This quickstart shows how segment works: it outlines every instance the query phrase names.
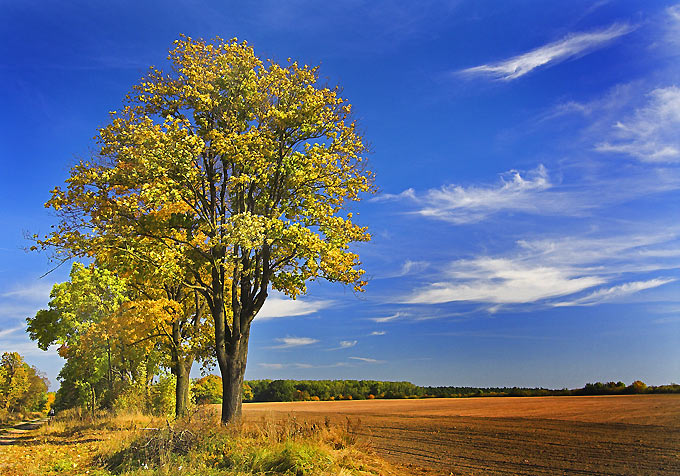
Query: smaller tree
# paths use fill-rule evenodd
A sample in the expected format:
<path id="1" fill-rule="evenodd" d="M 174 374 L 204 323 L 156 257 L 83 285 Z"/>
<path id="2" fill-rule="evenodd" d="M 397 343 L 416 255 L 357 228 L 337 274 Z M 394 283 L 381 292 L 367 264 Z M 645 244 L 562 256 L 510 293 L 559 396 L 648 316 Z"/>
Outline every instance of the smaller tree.
<path id="1" fill-rule="evenodd" d="M 647 385 L 643 382 L 639 380 L 637 380 L 633 382 L 629 388 L 631 392 L 635 394 L 639 394 L 646 393 L 648 389 Z"/>
<path id="2" fill-rule="evenodd" d="M 5 413 L 12 413 L 42 410 L 47 400 L 48 379 L 36 369 L 28 365 L 20 354 L 13 352 L 5 352 L 0 359 L 0 412 Z"/>
<path id="3" fill-rule="evenodd" d="M 222 404 L 222 379 L 216 375 L 210 374 L 195 380 L 192 387 L 193 398 L 196 404 Z"/>
<path id="4" fill-rule="evenodd" d="M 0 409 L 5 410 L 10 412 L 18 410 L 18 404 L 21 398 L 28 390 L 30 386 L 29 373 L 29 368 L 25 363 L 22 357 L 17 352 L 4 352 L 0 360 Z"/>
<path id="5" fill-rule="evenodd" d="M 105 318 L 115 312 L 127 298 L 127 289 L 124 281 L 110 271 L 93 266 L 86 266 L 80 263 L 73 263 L 69 281 L 55 285 L 51 291 L 48 309 L 39 310 L 34 317 L 27 319 L 27 330 L 31 339 L 37 342 L 39 348 L 46 351 L 50 345 L 59 345 L 59 355 L 67 359 L 67 363 L 60 373 L 60 378 L 66 385 L 64 391 L 59 395 L 68 395 L 70 401 L 86 402 L 92 411 L 104 399 L 110 403 L 113 399 L 113 391 L 116 379 L 122 378 L 115 365 L 116 344 L 115 337 L 102 332 L 100 325 Z"/>

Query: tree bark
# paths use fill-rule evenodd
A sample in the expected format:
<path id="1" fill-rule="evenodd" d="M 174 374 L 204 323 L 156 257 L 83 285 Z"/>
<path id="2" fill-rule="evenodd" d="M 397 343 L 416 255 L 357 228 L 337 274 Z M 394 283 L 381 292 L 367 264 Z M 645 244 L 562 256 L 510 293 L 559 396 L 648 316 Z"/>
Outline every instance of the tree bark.
<path id="1" fill-rule="evenodd" d="M 177 361 L 175 372 L 176 378 L 176 388 L 175 397 L 176 401 L 175 410 L 175 414 L 178 418 L 186 415 L 189 396 L 189 389 L 190 371 L 192 364 L 192 359 L 187 358 L 185 362 Z"/>
<path id="2" fill-rule="evenodd" d="M 221 421 L 225 424 L 240 419 L 242 411 L 242 391 L 247 359 L 249 332 L 249 328 L 245 333 L 241 334 L 240 338 L 232 340 L 224 367 L 220 363 L 220 369 L 222 374 L 223 396 Z"/>
<path id="3" fill-rule="evenodd" d="M 180 328 L 180 324 L 177 320 L 173 322 L 172 335 L 173 347 L 171 351 L 172 363 L 172 373 L 176 376 L 175 399 L 175 416 L 178 418 L 183 416 L 187 413 L 187 409 L 189 394 L 189 383 L 191 367 L 192 367 L 194 358 L 190 355 L 186 355 L 183 359 L 180 352 L 182 339 Z"/>

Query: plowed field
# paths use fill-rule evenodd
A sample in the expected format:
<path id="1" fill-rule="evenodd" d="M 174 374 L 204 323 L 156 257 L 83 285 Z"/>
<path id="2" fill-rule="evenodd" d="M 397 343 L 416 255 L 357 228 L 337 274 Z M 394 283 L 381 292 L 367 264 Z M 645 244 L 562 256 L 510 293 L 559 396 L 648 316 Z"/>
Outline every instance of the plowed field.
<path id="1" fill-rule="evenodd" d="M 423 472 L 448 475 L 680 475 L 680 395 L 644 395 L 636 396 L 492 398 L 272 403 L 244 404 L 246 418 L 259 418 L 265 415 L 279 416 L 294 415 L 298 418 L 314 419 L 353 420 L 358 433 L 366 437 L 376 452 L 391 462 L 412 467 L 414 473 Z"/>

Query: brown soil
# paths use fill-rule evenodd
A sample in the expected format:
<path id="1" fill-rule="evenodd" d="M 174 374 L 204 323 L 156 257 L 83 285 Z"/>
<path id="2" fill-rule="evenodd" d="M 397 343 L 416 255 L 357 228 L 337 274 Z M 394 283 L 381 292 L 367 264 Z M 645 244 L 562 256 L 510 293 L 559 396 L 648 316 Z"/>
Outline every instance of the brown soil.
<path id="1" fill-rule="evenodd" d="M 298 417 L 360 420 L 354 426 L 380 455 L 391 462 L 423 469 L 434 474 L 457 475 L 680 475 L 680 395 L 644 395 L 638 396 L 491 398 L 272 403 L 245 404 L 243 409 L 247 418 L 258 418 L 270 414 L 274 416 L 293 415 Z"/>

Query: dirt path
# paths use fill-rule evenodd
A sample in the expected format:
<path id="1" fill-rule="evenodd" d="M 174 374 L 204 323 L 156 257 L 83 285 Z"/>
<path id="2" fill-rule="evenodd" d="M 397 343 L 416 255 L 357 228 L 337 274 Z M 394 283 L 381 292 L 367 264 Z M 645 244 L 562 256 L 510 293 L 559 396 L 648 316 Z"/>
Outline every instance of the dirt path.
<path id="1" fill-rule="evenodd" d="M 0 445 L 12 445 L 28 436 L 30 432 L 38 428 L 47 422 L 47 418 L 42 419 L 38 419 L 19 423 L 7 428 L 0 429 Z"/>
<path id="2" fill-rule="evenodd" d="M 386 459 L 395 463 L 422 467 L 441 475 L 486 475 L 499 476 L 522 475 L 575 475 L 614 476 L 661 475 L 676 476 L 680 474 L 680 395 L 646 395 L 642 396 L 589 397 L 491 398 L 337 402 L 314 402 L 251 404 L 244 407 L 246 416 L 258 419 L 267 414 L 322 419 L 327 417 L 339 421 L 348 418 L 358 420 L 356 431 L 367 439 L 375 450 Z"/>

